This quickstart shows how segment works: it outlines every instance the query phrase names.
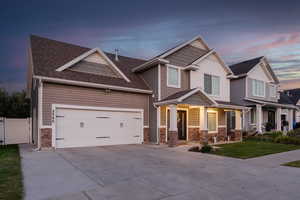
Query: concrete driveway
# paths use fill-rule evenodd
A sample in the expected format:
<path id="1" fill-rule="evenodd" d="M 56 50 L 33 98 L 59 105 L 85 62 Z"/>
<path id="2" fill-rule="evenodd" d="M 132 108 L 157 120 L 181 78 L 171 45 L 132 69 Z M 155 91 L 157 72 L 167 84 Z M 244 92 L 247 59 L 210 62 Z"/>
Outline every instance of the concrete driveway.
<path id="1" fill-rule="evenodd" d="M 56 150 L 55 152 L 34 152 L 27 146 L 21 146 L 21 151 L 25 188 L 26 200 L 42 200 L 46 199 L 73 200 L 118 200 L 122 199 L 139 200 L 153 200 L 157 199 L 170 200 L 205 199 L 228 199 L 232 200 L 243 199 L 300 199 L 299 187 L 300 183 L 300 169 L 280 166 L 271 166 L 258 164 L 254 162 L 198 153 L 188 152 L 184 147 L 174 148 L 168 148 L 163 146 L 147 145 L 125 145 L 118 146 L 83 148 Z"/>

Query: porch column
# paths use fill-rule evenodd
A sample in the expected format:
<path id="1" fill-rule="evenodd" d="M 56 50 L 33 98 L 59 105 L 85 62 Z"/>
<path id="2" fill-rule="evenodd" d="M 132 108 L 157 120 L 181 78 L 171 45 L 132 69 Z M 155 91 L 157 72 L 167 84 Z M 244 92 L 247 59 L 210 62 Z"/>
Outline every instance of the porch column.
<path id="1" fill-rule="evenodd" d="M 293 128 L 293 111 L 294 110 L 290 109 L 288 111 L 288 118 L 289 126 L 288 130 L 292 130 Z"/>
<path id="2" fill-rule="evenodd" d="M 242 125 L 241 129 L 247 131 L 246 122 L 246 111 L 244 108 L 242 111 Z"/>
<path id="3" fill-rule="evenodd" d="M 277 131 L 281 131 L 281 112 L 282 110 L 279 106 L 276 110 L 276 129 Z"/>
<path id="4" fill-rule="evenodd" d="M 256 104 L 256 126 L 258 133 L 262 133 L 262 106 L 258 104 Z"/>
<path id="5" fill-rule="evenodd" d="M 169 106 L 170 110 L 170 126 L 168 132 L 168 145 L 169 147 L 173 147 L 177 145 L 178 134 L 177 125 L 177 106 L 173 104 Z"/>
<path id="6" fill-rule="evenodd" d="M 241 132 L 242 127 L 241 116 L 241 111 L 239 110 L 235 110 L 235 127 L 234 140 L 236 141 L 241 140 L 242 136 L 242 130 Z"/>
<path id="7" fill-rule="evenodd" d="M 200 109 L 200 142 L 202 142 L 207 143 L 208 141 L 208 137 L 207 120 L 207 108 L 203 106 L 201 106 Z"/>

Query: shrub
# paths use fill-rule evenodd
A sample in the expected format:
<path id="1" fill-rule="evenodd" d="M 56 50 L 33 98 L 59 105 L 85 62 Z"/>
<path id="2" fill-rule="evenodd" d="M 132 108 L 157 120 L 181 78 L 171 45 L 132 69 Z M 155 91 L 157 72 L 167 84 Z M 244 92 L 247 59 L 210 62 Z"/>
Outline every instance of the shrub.
<path id="1" fill-rule="evenodd" d="M 271 122 L 267 122 L 265 125 L 265 127 L 266 131 L 270 131 L 273 127 L 273 124 Z"/>
<path id="2" fill-rule="evenodd" d="M 289 144 L 300 145 L 300 139 L 298 138 L 286 136 L 279 136 L 273 140 L 275 141 L 273 142 L 285 144 Z"/>
<path id="3" fill-rule="evenodd" d="M 269 131 L 271 132 L 266 132 L 266 133 L 262 135 L 270 137 L 273 139 L 274 139 L 279 136 L 282 136 L 283 134 L 283 132 L 281 131 Z"/>
<path id="4" fill-rule="evenodd" d="M 207 153 L 211 152 L 213 148 L 211 147 L 213 146 L 211 146 L 207 144 L 203 146 L 202 147 L 200 150 L 202 153 Z"/>
<path id="5" fill-rule="evenodd" d="M 195 152 L 200 152 L 200 150 L 199 146 L 194 146 L 190 148 L 189 147 L 188 151 Z"/>
<path id="6" fill-rule="evenodd" d="M 291 130 L 287 132 L 287 135 L 291 137 L 300 137 L 300 128 L 292 130 Z"/>

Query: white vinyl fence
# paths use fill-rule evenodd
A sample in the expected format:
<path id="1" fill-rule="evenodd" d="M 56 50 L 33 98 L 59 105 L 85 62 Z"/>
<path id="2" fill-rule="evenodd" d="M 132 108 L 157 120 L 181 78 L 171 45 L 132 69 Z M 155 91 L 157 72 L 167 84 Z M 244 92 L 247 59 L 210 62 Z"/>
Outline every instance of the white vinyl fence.
<path id="1" fill-rule="evenodd" d="M 30 123 L 30 118 L 13 119 L 11 118 L 0 118 L 0 144 L 15 144 L 30 143 L 31 139 Z"/>

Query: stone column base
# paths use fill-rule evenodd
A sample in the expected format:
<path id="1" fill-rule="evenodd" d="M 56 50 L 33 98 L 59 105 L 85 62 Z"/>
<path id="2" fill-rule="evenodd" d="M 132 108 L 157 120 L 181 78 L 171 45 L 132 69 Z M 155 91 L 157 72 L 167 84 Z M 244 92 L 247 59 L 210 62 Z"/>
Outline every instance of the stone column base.
<path id="1" fill-rule="evenodd" d="M 46 149 L 52 148 L 52 129 L 50 128 L 42 128 L 40 131 L 41 136 L 40 138 L 41 142 L 40 140 L 41 144 L 41 148 Z"/>
<path id="2" fill-rule="evenodd" d="M 168 146 L 171 147 L 175 147 L 177 144 L 178 136 L 178 132 L 176 131 L 168 131 Z"/>
<path id="3" fill-rule="evenodd" d="M 150 143 L 150 135 L 149 128 L 144 128 L 144 134 L 143 143 L 146 144 Z"/>
<path id="4" fill-rule="evenodd" d="M 205 144 L 203 143 L 208 143 L 208 131 L 206 130 L 200 130 L 200 143 Z"/>
<path id="5" fill-rule="evenodd" d="M 240 141 L 242 137 L 242 131 L 240 130 L 234 130 L 234 139 L 233 137 L 234 141 Z"/>
<path id="6" fill-rule="evenodd" d="M 218 134 L 217 138 L 218 136 L 218 141 L 226 141 L 227 139 L 227 132 L 226 127 L 219 127 L 218 130 Z"/>

